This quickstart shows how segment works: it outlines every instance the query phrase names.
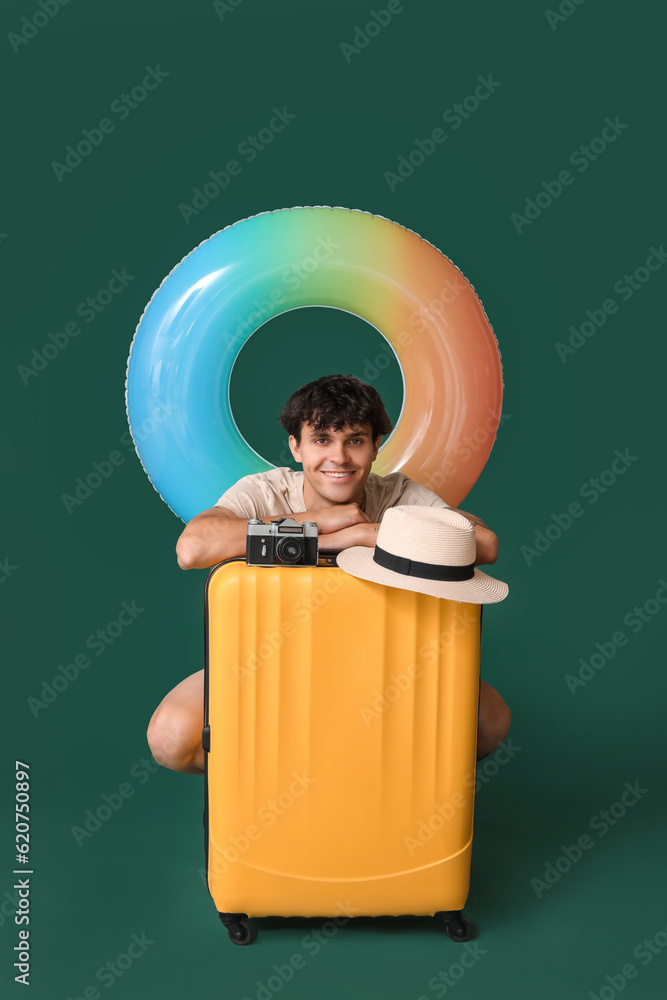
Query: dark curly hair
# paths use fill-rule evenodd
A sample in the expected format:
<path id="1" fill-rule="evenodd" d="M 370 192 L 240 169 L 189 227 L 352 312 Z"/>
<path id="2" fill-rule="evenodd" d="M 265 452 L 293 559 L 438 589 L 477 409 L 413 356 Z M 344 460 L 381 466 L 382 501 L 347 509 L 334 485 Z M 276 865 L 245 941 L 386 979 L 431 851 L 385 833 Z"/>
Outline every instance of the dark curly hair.
<path id="1" fill-rule="evenodd" d="M 279 416 L 281 426 L 299 442 L 303 423 L 312 424 L 317 431 L 332 429 L 339 430 L 346 425 L 354 426 L 371 423 L 373 441 L 380 435 L 389 433 L 393 426 L 388 417 L 378 392 L 352 375 L 330 375 L 304 385 L 290 397 Z"/>

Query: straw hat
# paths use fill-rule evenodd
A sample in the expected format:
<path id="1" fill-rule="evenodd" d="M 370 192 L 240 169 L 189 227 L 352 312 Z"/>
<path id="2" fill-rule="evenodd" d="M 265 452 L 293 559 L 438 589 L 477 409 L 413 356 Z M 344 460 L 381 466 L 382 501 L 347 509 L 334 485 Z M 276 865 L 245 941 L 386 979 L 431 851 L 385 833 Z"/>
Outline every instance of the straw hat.
<path id="1" fill-rule="evenodd" d="M 446 599 L 477 604 L 497 603 L 508 595 L 508 585 L 491 577 L 475 566 L 476 543 L 473 525 L 461 514 L 448 508 L 403 505 L 389 508 L 384 515 L 378 530 L 376 547 L 354 546 L 337 553 L 337 565 L 350 575 L 388 586 L 419 592 Z"/>

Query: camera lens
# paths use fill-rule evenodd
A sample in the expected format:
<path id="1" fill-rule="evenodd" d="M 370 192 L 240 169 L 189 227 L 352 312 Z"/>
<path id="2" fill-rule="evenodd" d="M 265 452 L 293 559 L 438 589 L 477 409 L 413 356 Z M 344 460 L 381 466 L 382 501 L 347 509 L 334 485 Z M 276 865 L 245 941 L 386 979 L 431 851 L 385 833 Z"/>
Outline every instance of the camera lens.
<path id="1" fill-rule="evenodd" d="M 278 542 L 276 548 L 276 558 L 285 563 L 297 563 L 303 559 L 304 547 L 303 539 L 291 538 L 281 538 Z"/>

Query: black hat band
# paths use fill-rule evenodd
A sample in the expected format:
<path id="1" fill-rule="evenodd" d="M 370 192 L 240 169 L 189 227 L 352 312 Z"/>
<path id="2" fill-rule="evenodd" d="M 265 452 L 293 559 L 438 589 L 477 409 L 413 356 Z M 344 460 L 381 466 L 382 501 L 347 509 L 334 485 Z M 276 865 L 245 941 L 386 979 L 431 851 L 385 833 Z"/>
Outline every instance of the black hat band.
<path id="1" fill-rule="evenodd" d="M 464 581 L 474 578 L 474 563 L 462 566 L 451 566 L 426 563 L 394 555 L 376 545 L 374 552 L 373 559 L 379 566 L 403 575 L 438 581 Z"/>

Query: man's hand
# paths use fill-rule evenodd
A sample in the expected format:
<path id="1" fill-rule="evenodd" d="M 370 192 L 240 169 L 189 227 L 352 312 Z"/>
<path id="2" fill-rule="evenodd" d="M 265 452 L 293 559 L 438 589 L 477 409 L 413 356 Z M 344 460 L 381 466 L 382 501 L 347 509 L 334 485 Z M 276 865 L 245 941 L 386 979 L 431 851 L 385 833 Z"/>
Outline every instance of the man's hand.
<path id="1" fill-rule="evenodd" d="M 320 536 L 320 549 L 339 551 L 348 547 L 362 545 L 374 547 L 376 543 L 379 523 L 365 522 L 355 524 Z"/>
<path id="2" fill-rule="evenodd" d="M 379 523 L 371 523 L 367 518 L 365 522 L 359 522 L 325 534 L 320 530 L 320 549 L 338 551 L 352 546 L 363 545 L 371 547 L 376 546 Z M 498 539 L 494 532 L 490 530 L 483 521 L 475 516 L 461 511 L 456 511 L 472 523 L 475 532 L 476 548 L 475 565 L 495 563 L 498 553 Z M 345 507 L 356 507 L 352 504 Z"/>
<path id="3" fill-rule="evenodd" d="M 369 523 L 369 519 L 356 503 L 349 503 L 345 504 L 338 504 L 309 512 L 308 520 L 316 521 L 318 527 L 318 533 L 327 535 L 358 524 Z M 355 541 L 347 544 L 357 544 Z M 327 538 L 327 543 L 325 547 L 329 547 Z"/>
<path id="4" fill-rule="evenodd" d="M 240 518 L 230 510 L 223 507 L 214 507 L 194 517 L 184 529 L 177 543 L 176 549 L 179 566 L 183 569 L 206 568 L 226 559 L 243 555 L 246 550 L 247 519 Z M 367 526 L 369 522 L 366 514 L 362 512 L 356 502 L 332 506 L 308 512 L 301 511 L 288 515 L 277 513 L 264 518 L 265 522 L 283 516 L 291 516 L 300 523 L 307 520 L 317 522 L 321 547 L 335 550 L 357 544 L 375 544 L 355 541 L 358 536 L 350 533 L 354 530 Z M 340 546 L 336 539 L 343 531 L 348 533 L 342 535 Z"/>
<path id="5" fill-rule="evenodd" d="M 498 554 L 498 539 L 495 533 L 479 518 L 473 515 L 460 510 L 455 511 L 465 517 L 473 526 L 476 538 L 476 554 L 475 565 L 480 565 L 493 564 L 497 560 Z"/>

